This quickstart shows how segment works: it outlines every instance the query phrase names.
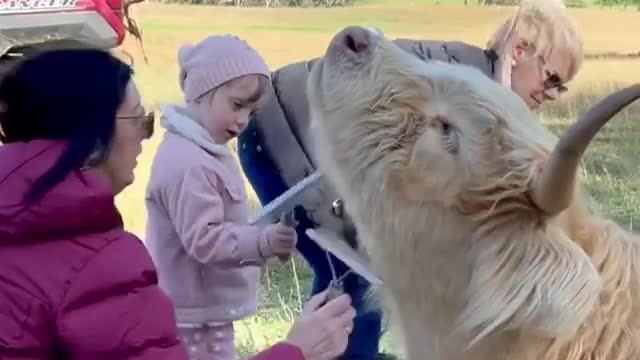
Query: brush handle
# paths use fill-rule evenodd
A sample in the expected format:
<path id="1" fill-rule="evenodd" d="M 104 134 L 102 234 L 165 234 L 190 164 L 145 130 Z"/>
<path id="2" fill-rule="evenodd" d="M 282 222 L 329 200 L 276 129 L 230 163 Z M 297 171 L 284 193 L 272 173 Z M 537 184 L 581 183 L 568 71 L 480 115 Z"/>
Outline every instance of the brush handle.
<path id="1" fill-rule="evenodd" d="M 295 218 L 294 212 L 293 210 L 286 213 L 281 214 L 280 218 L 280 222 L 285 225 L 292 227 L 295 227 L 297 224 Z M 287 262 L 290 258 L 290 254 L 286 254 L 288 255 L 284 255 L 278 256 L 278 257 L 281 262 Z"/>

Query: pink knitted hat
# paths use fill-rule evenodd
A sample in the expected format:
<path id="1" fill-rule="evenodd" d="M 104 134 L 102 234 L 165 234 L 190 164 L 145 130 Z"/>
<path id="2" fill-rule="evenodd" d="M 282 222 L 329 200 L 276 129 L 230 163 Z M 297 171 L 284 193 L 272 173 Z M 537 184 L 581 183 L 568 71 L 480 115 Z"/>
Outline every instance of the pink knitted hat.
<path id="1" fill-rule="evenodd" d="M 181 46 L 178 53 L 179 74 L 180 84 L 186 101 L 190 102 L 224 83 L 240 76 L 252 74 L 260 74 L 270 77 L 270 71 L 263 58 L 249 45 L 243 40 L 236 36 L 227 34 L 210 36 L 195 45 L 189 44 Z"/>

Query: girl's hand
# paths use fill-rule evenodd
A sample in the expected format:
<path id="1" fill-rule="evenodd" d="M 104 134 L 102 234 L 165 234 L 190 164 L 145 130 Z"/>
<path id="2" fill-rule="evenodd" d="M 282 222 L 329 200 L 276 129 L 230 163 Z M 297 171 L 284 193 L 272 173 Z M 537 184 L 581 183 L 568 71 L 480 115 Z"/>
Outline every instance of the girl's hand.
<path id="1" fill-rule="evenodd" d="M 295 228 L 278 223 L 267 226 L 266 236 L 267 246 L 272 257 L 274 254 L 275 256 L 288 255 L 294 250 L 297 242 L 297 234 Z"/>
<path id="2" fill-rule="evenodd" d="M 351 305 L 351 299 L 347 293 L 327 302 L 327 290 L 312 297 L 305 306 L 302 315 L 296 320 L 287 336 L 286 341 L 302 350 L 305 360 L 328 360 L 333 359 L 343 354 L 348 344 L 348 338 L 353 328 L 353 319 L 357 313 Z"/>

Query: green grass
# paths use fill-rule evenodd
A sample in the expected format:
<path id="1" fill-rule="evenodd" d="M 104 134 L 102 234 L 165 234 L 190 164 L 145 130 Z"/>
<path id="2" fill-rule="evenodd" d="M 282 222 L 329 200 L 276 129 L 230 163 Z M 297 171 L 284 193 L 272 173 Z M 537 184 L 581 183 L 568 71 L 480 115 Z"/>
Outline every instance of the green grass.
<path id="1" fill-rule="evenodd" d="M 582 175 L 583 182 L 586 188 L 593 197 L 599 209 L 625 227 L 633 229 L 634 224 L 640 224 L 640 168 L 638 164 L 638 152 L 640 148 L 640 104 L 633 104 L 617 115 L 599 133 L 587 152 L 583 162 Z M 580 93 L 562 100 L 548 108 L 550 119 L 546 122 L 551 130 L 560 134 L 575 117 L 575 112 L 582 112 L 584 108 L 620 85 L 611 84 L 597 91 L 584 90 Z"/>
<path id="2" fill-rule="evenodd" d="M 232 32 L 245 39 L 259 51 L 273 68 L 322 54 L 331 36 L 344 26 L 357 24 L 381 28 L 390 38 L 401 37 L 450 40 L 454 39 L 482 45 L 498 23 L 504 20 L 513 10 L 506 8 L 463 7 L 457 0 L 447 0 L 448 5 L 430 6 L 427 0 L 406 1 L 382 0 L 366 0 L 366 5 L 345 9 L 279 9 L 188 6 L 145 4 L 134 9 L 134 14 L 142 26 L 150 64 L 143 64 L 136 43 L 128 40 L 124 48 L 136 57 L 136 79 L 148 106 L 182 100 L 177 81 L 176 51 L 184 42 L 195 42 L 210 34 Z M 640 106 L 636 104 L 617 116 L 597 137 L 587 153 L 582 179 L 602 211 L 630 229 L 640 221 L 640 178 L 638 169 Z M 312 277 L 308 267 L 300 257 L 296 256 L 287 264 L 271 263 L 265 270 L 259 291 L 259 314 L 237 324 L 237 345 L 241 354 L 251 354 L 283 338 L 292 320 L 299 312 L 301 303 L 308 294 Z M 587 61 L 565 97 L 544 109 L 544 121 L 552 130 L 560 132 L 593 102 L 617 87 L 640 79 L 640 61 Z M 584 35 L 586 52 L 637 52 L 640 23 L 637 11 L 579 9 L 571 11 Z M 143 237 L 145 224 L 144 195 L 151 158 L 163 132 L 159 131 L 145 146 L 136 173 L 137 181 L 116 199 L 128 229 Z M 397 350 L 391 335 L 387 333 L 383 340 L 383 349 L 393 352 Z M 258 206 L 251 188 L 247 183 L 253 206 Z"/>

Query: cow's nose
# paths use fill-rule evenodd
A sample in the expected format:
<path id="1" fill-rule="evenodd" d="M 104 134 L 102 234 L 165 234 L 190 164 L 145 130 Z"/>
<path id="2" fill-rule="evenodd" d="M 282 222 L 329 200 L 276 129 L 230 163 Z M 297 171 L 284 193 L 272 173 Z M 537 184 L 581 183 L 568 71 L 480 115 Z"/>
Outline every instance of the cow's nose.
<path id="1" fill-rule="evenodd" d="M 371 34 L 369 30 L 359 26 L 350 26 L 345 28 L 335 35 L 331 42 L 330 47 L 332 47 L 336 50 L 349 54 L 361 54 L 367 51 L 371 45 Z"/>

